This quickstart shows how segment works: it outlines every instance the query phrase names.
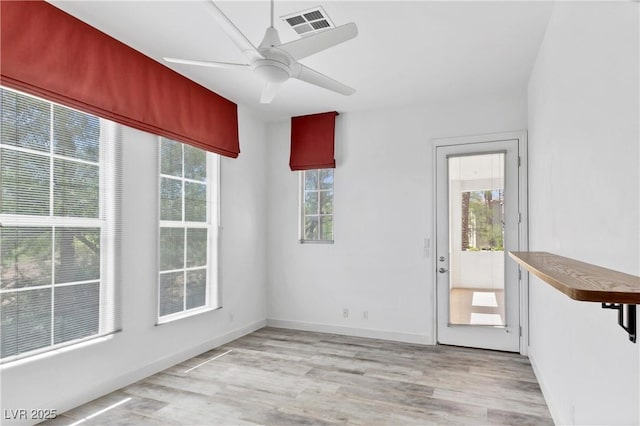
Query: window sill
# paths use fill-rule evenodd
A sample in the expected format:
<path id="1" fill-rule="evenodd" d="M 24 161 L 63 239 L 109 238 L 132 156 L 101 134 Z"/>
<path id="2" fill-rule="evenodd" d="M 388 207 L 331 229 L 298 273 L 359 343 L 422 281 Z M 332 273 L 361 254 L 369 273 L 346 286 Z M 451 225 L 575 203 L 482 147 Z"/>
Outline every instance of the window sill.
<path id="1" fill-rule="evenodd" d="M 299 240 L 299 243 L 302 244 L 334 244 L 334 240 Z"/>
<path id="2" fill-rule="evenodd" d="M 196 308 L 189 310 L 173 314 L 167 315 L 163 317 L 158 319 L 155 325 L 158 326 L 170 323 L 186 318 L 202 314 L 220 309 L 222 307 L 205 307 L 201 308 Z"/>
<path id="3" fill-rule="evenodd" d="M 36 352 L 30 355 L 22 356 L 4 361 L 0 365 L 0 371 L 1 371 L 22 365 L 43 360 L 68 352 L 79 350 L 83 348 L 91 346 L 105 342 L 114 338 L 115 334 L 120 333 L 121 329 L 109 334 L 95 337 L 89 337 L 84 340 L 62 346 L 52 349 L 44 349 L 40 352 Z"/>

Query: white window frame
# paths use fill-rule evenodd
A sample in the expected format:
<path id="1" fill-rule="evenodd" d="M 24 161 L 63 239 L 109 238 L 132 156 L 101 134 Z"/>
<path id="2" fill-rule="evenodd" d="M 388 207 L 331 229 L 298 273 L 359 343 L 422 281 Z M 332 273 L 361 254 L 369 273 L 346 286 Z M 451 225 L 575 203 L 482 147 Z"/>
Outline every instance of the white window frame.
<path id="1" fill-rule="evenodd" d="M 158 226 L 157 239 L 157 275 L 156 296 L 157 320 L 156 325 L 160 325 L 221 308 L 219 285 L 219 240 L 220 218 L 220 156 L 206 151 L 206 169 L 207 177 L 205 182 L 207 186 L 206 195 L 207 218 L 205 222 L 199 222 L 185 221 L 185 205 L 184 198 L 185 182 L 191 182 L 202 184 L 203 182 L 184 177 L 184 154 L 182 164 L 182 174 L 180 178 L 170 175 L 161 174 L 161 149 L 162 137 L 157 137 L 157 148 L 158 152 L 157 195 Z M 185 241 L 183 268 L 164 271 L 160 271 L 160 230 L 167 227 L 207 229 L 207 262 L 205 267 L 186 268 L 187 245 Z M 160 282 L 160 273 L 176 272 L 202 269 L 206 267 L 206 286 L 205 305 L 186 310 L 186 289 L 187 281 L 185 277 L 183 285 L 183 311 L 160 316 L 160 299 L 161 295 Z M 182 181 L 182 214 L 183 220 L 179 221 L 161 220 L 161 183 L 163 177 Z"/>
<path id="2" fill-rule="evenodd" d="M 10 145 L 0 144 L 4 149 L 47 157 L 49 161 L 49 215 L 36 215 L 0 214 L 0 227 L 44 227 L 52 229 L 52 256 L 55 257 L 55 228 L 63 227 L 100 228 L 100 276 L 98 280 L 100 284 L 99 323 L 98 333 L 80 338 L 46 346 L 0 359 L 0 365 L 100 338 L 120 330 L 119 315 L 113 312 L 118 311 L 118 301 L 116 253 L 118 249 L 119 220 L 117 213 L 120 200 L 120 182 L 118 170 L 121 137 L 119 128 L 117 124 L 99 117 L 100 129 L 100 148 L 97 162 L 75 158 L 53 152 L 54 128 L 54 106 L 74 109 L 57 103 L 25 93 L 3 87 L 0 89 L 48 103 L 50 125 L 49 132 L 50 148 L 48 152 Z M 99 196 L 98 218 L 63 217 L 54 215 L 54 176 L 52 163 L 56 159 L 99 166 L 99 188 L 106 188 L 105 196 Z M 31 291 L 41 289 L 51 289 L 51 342 L 54 342 L 55 326 L 55 289 L 65 287 L 86 284 L 94 280 L 55 284 L 54 263 L 52 258 L 52 271 L 51 284 L 4 290 L 0 289 L 0 293 Z M 76 110 L 88 116 L 92 114 Z"/>
<path id="3" fill-rule="evenodd" d="M 330 190 L 334 194 L 332 210 L 330 214 L 317 215 L 320 223 L 322 216 L 331 216 L 332 220 L 332 239 L 305 239 L 305 174 L 308 170 L 303 170 L 299 172 L 299 185 L 298 194 L 299 198 L 298 207 L 299 212 L 298 219 L 298 239 L 300 244 L 334 244 L 335 238 L 335 169 L 330 169 L 333 173 L 333 179 L 332 186 Z M 312 191 L 318 193 L 328 191 L 328 189 L 323 190 L 318 187 L 318 189 Z M 325 169 L 314 169 L 312 171 L 318 172 Z M 320 207 L 320 202 L 318 198 L 318 210 Z M 318 186 L 321 184 L 318 180 Z M 320 232 L 318 232 L 319 238 L 320 236 Z"/>

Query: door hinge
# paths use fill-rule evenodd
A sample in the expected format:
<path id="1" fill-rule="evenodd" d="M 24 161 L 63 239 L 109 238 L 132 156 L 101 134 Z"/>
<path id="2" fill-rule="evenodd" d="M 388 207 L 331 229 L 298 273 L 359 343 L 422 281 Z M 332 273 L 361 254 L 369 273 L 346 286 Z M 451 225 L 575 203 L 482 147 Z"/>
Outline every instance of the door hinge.
<path id="1" fill-rule="evenodd" d="M 519 155 L 517 158 L 517 163 L 518 167 L 521 167 L 521 158 Z"/>
<path id="2" fill-rule="evenodd" d="M 522 326 L 519 326 L 519 335 L 521 338 L 522 334 Z"/>
<path id="3" fill-rule="evenodd" d="M 521 223 L 522 219 L 522 215 L 519 211 L 518 216 L 518 223 Z"/>
<path id="4" fill-rule="evenodd" d="M 518 270 L 518 280 L 521 281 L 522 281 L 522 272 L 520 268 Z"/>

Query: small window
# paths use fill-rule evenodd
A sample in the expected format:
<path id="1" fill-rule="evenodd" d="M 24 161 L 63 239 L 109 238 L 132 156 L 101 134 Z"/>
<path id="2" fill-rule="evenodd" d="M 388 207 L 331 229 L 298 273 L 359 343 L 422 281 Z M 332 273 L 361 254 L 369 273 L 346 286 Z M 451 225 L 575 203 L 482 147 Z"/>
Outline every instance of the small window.
<path id="1" fill-rule="evenodd" d="M 0 91 L 1 104 L 0 175 L 0 267 L 1 356 L 3 362 L 54 349 L 113 332 L 119 327 L 114 274 L 114 257 L 118 241 L 116 209 L 115 163 L 117 136 L 115 124 L 91 115 L 2 87 Z"/>
<path id="2" fill-rule="evenodd" d="M 217 294 L 217 234 L 218 212 L 217 203 L 218 176 L 217 171 L 218 157 L 203 150 L 164 138 L 160 138 L 160 180 L 159 184 L 160 212 L 159 241 L 159 296 L 158 315 L 161 323 L 212 308 L 218 307 Z"/>
<path id="3" fill-rule="evenodd" d="M 332 243 L 334 239 L 333 224 L 334 169 L 330 169 L 307 170 L 301 172 L 301 181 L 300 185 L 301 189 L 301 217 L 300 242 L 327 242 Z"/>

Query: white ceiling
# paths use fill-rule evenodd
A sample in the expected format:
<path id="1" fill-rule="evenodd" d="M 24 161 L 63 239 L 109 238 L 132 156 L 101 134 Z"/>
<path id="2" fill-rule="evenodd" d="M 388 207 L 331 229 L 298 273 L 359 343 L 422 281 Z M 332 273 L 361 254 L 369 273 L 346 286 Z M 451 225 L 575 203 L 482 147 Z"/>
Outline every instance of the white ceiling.
<path id="1" fill-rule="evenodd" d="M 355 21 L 360 32 L 356 38 L 300 61 L 304 64 L 357 89 L 355 95 L 345 97 L 297 80 L 287 80 L 271 105 L 259 104 L 262 81 L 250 71 L 217 69 L 165 63 L 169 67 L 236 103 L 247 106 L 269 120 L 332 110 L 341 112 L 410 105 L 499 92 L 525 86 L 545 30 L 553 5 L 549 2 L 499 1 L 495 2 L 423 1 L 313 1 L 275 1 L 276 25 L 283 43 L 297 39 L 297 35 L 279 16 L 321 5 L 336 25 Z M 52 0 L 51 3 L 162 63 L 163 56 L 230 62 L 247 62 L 207 11 L 204 1 L 102 1 L 96 0 L 68 1 Z M 221 1 L 215 3 L 255 45 L 259 44 L 269 23 L 269 1 Z"/>

